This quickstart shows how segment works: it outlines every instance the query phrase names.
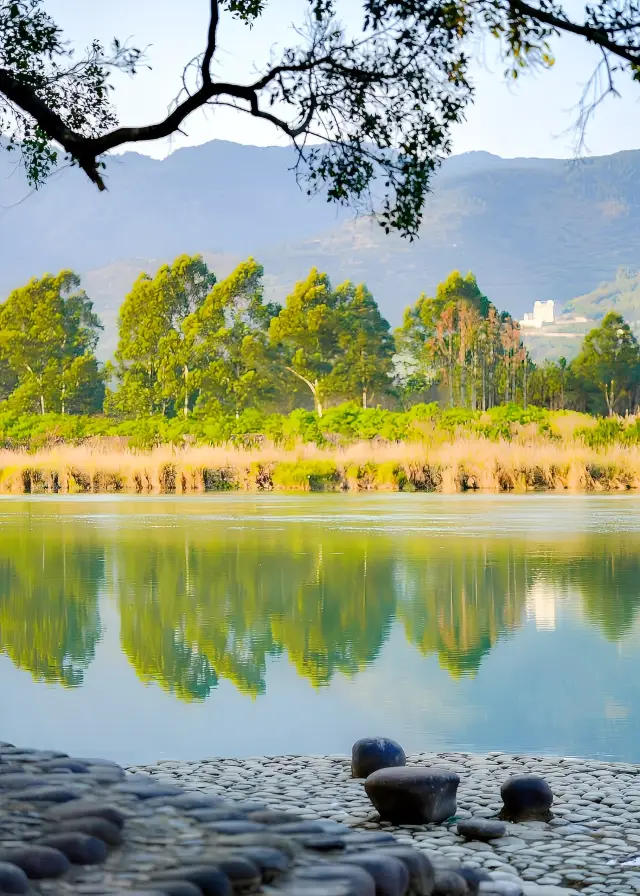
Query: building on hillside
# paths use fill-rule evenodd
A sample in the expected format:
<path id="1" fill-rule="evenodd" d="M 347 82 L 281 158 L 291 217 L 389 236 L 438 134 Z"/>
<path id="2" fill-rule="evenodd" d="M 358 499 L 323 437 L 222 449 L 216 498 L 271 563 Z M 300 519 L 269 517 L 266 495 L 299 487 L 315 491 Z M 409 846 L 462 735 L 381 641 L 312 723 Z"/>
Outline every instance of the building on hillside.
<path id="1" fill-rule="evenodd" d="M 536 301 L 534 304 L 533 312 L 526 312 L 523 319 L 520 322 L 521 327 L 537 328 L 541 328 L 544 323 L 554 323 L 554 300 Z"/>

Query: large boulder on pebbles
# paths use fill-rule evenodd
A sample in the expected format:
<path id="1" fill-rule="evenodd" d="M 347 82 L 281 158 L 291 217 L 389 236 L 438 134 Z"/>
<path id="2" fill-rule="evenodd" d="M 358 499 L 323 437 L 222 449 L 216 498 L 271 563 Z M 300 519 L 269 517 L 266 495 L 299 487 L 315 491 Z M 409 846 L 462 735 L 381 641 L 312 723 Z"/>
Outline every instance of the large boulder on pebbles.
<path id="1" fill-rule="evenodd" d="M 518 821 L 533 819 L 548 820 L 553 800 L 553 795 L 550 787 L 544 778 L 534 775 L 519 775 L 511 778 L 504 783 L 501 788 L 501 794 L 504 804 L 501 816 L 507 819 Z"/>
<path id="2" fill-rule="evenodd" d="M 455 772 L 437 768 L 411 767 L 381 769 L 368 777 L 365 783 L 365 791 L 382 818 L 396 824 L 410 824 L 441 823 L 456 813 L 456 796 L 460 778 Z"/>
<path id="3" fill-rule="evenodd" d="M 364 738 L 357 741 L 352 747 L 352 777 L 357 778 L 366 778 L 373 773 L 381 769 L 392 767 L 402 767 L 406 765 L 406 757 L 404 751 L 400 745 L 394 741 L 386 738 L 377 737 L 375 738 Z"/>

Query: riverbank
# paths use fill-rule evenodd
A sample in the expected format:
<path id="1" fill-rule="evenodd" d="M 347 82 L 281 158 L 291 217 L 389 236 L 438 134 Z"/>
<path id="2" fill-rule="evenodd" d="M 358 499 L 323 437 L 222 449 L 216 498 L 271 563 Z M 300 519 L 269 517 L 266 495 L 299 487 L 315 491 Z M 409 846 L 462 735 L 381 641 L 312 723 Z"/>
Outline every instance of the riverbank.
<path id="1" fill-rule="evenodd" d="M 233 447 L 159 447 L 148 452 L 99 444 L 79 446 L 65 445 L 37 452 L 0 450 L 0 494 L 63 494 L 124 492 L 142 494 L 183 494 L 210 491 L 406 491 L 433 491 L 447 493 L 481 490 L 499 492 L 538 490 L 601 491 L 640 489 L 640 447 L 615 445 L 601 451 L 574 443 L 493 441 L 482 438 L 464 438 L 430 447 L 420 443 L 378 444 L 366 441 L 340 448 L 322 449 L 306 444 L 290 450 L 268 445 L 253 450 Z"/>
<path id="2" fill-rule="evenodd" d="M 461 781 L 458 791 L 458 817 L 495 817 L 501 809 L 500 785 L 513 774 L 532 773 L 544 776 L 554 792 L 552 821 L 509 824 L 506 837 L 490 842 L 464 841 L 454 824 L 434 826 L 395 826 L 379 822 L 360 781 L 351 778 L 349 757 L 263 757 L 244 760 L 214 759 L 196 762 L 164 761 L 128 769 L 138 775 L 149 775 L 164 785 L 176 784 L 189 791 L 224 796 L 250 795 L 273 808 L 292 812 L 308 820 L 319 817 L 366 831 L 390 831 L 400 842 L 437 855 L 440 861 L 475 867 L 491 873 L 495 878 L 521 883 L 524 893 L 539 896 L 557 893 L 605 894 L 623 896 L 640 893 L 640 867 L 624 866 L 640 854 L 640 766 L 574 759 L 528 758 L 503 754 L 423 753 L 408 756 L 407 764 L 436 765 L 459 773 Z"/>

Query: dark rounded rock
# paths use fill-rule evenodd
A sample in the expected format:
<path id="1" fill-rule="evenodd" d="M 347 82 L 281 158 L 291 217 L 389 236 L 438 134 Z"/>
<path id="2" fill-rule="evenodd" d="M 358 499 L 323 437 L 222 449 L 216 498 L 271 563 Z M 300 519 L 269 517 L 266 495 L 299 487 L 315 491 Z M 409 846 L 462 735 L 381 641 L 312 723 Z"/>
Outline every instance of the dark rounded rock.
<path id="1" fill-rule="evenodd" d="M 501 794 L 504 804 L 501 815 L 505 818 L 514 820 L 535 819 L 545 819 L 549 817 L 549 812 L 553 802 L 553 795 L 550 787 L 544 778 L 534 775 L 519 775 L 511 778 L 504 783 L 501 788 Z"/>
<path id="2" fill-rule="evenodd" d="M 37 787 L 32 787 L 8 794 L 7 797 L 15 801 L 36 802 L 45 802 L 61 804 L 70 802 L 78 799 L 83 795 L 79 791 L 64 787 L 58 786 L 41 786 Z"/>
<path id="3" fill-rule="evenodd" d="M 75 819 L 70 819 L 56 823 L 56 831 L 61 833 L 65 832 L 69 832 L 89 835 L 98 839 L 111 846 L 118 846 L 122 841 L 122 834 L 120 828 L 104 818 L 88 816 Z"/>
<path id="4" fill-rule="evenodd" d="M 374 880 L 371 874 L 361 867 L 342 863 L 328 863 L 300 868 L 297 873 L 297 878 L 316 882 L 323 885 L 335 881 L 344 881 L 349 884 L 351 896 L 376 896 L 376 888 Z"/>
<path id="5" fill-rule="evenodd" d="M 197 793 L 183 793 L 179 795 L 165 800 L 165 805 L 167 805 L 187 811 L 202 808 L 224 808 L 226 804 L 222 798 L 216 796 Z"/>
<path id="6" fill-rule="evenodd" d="M 0 853 L 0 862 L 7 862 L 17 866 L 23 870 L 28 878 L 36 880 L 38 879 L 55 878 L 60 876 L 69 870 L 70 862 L 62 852 L 52 847 L 34 845 L 21 847 L 7 850 Z"/>
<path id="7" fill-rule="evenodd" d="M 244 820 L 222 820 L 210 824 L 209 828 L 217 833 L 229 835 L 257 833 L 265 830 L 265 826 L 257 823 Z"/>
<path id="8" fill-rule="evenodd" d="M 444 870 L 436 869 L 434 883 L 433 896 L 468 896 L 470 891 L 464 878 L 456 872 L 449 870 Z"/>
<path id="9" fill-rule="evenodd" d="M 157 783 L 152 779 L 149 783 L 146 779 L 141 782 L 129 781 L 122 784 L 118 784 L 113 788 L 115 792 L 132 795 L 144 800 L 163 797 L 177 797 L 183 795 L 185 791 L 181 788 Z"/>
<path id="10" fill-rule="evenodd" d="M 359 739 L 352 747 L 352 759 L 351 766 L 353 778 L 366 778 L 374 772 L 384 768 L 397 767 L 404 767 L 406 763 L 406 754 L 400 745 L 394 741 L 383 737 Z"/>
<path id="11" fill-rule="evenodd" d="M 410 874 L 404 863 L 398 858 L 382 852 L 364 852 L 344 857 L 343 862 L 361 867 L 371 875 L 375 882 L 376 896 L 404 896 L 409 885 Z"/>
<path id="12" fill-rule="evenodd" d="M 466 881 L 470 893 L 474 896 L 478 893 L 478 889 L 481 883 L 493 881 L 490 874 L 481 869 L 466 866 L 462 866 L 456 870 L 456 873 Z"/>
<path id="13" fill-rule="evenodd" d="M 397 824 L 426 823 L 441 823 L 456 813 L 456 796 L 460 778 L 455 772 L 437 768 L 411 767 L 385 768 L 375 772 L 365 780 L 365 789 L 371 801 L 383 819 Z"/>
<path id="14" fill-rule="evenodd" d="M 116 762 L 112 760 L 97 758 L 75 757 L 75 761 L 81 762 L 89 766 L 97 766 L 117 769 L 124 774 L 124 768 Z"/>
<path id="15" fill-rule="evenodd" d="M 93 780 L 103 784 L 111 784 L 121 782 L 126 776 L 124 770 L 115 767 L 107 766 L 96 766 L 92 765 L 88 767 L 88 772 Z"/>
<path id="16" fill-rule="evenodd" d="M 277 849 L 269 847 L 254 846 L 252 847 L 244 847 L 236 854 L 242 857 L 246 858 L 259 868 L 263 881 L 266 883 L 273 881 L 276 877 L 288 871 L 291 866 L 291 861 L 285 853 Z"/>
<path id="17" fill-rule="evenodd" d="M 72 864 L 87 865 L 100 864 L 105 861 L 108 855 L 107 845 L 102 840 L 90 835 L 76 832 L 61 832 L 43 837 L 38 840 L 37 845 L 49 846 L 59 850 L 67 857 Z"/>
<path id="18" fill-rule="evenodd" d="M 264 809 L 250 812 L 246 816 L 248 820 L 269 825 L 295 823 L 299 823 L 304 820 L 294 814 L 283 811 Z"/>
<path id="19" fill-rule="evenodd" d="M 385 847 L 378 851 L 378 855 L 391 855 L 403 862 L 409 874 L 409 884 L 412 892 L 418 896 L 431 896 L 434 886 L 435 870 L 427 855 L 419 849 L 408 846 L 396 845 L 391 847 Z"/>
<path id="20" fill-rule="evenodd" d="M 368 848 L 382 846 L 392 846 L 397 845 L 397 840 L 392 834 L 382 831 L 356 831 L 358 832 L 349 831 L 344 838 L 347 845 L 353 848 Z"/>
<path id="21" fill-rule="evenodd" d="M 301 847 L 294 839 L 272 833 L 267 828 L 266 830 L 255 833 L 228 835 L 221 835 L 217 841 L 217 846 L 228 848 L 236 852 L 240 851 L 244 852 L 246 848 L 265 847 L 281 851 L 292 860 L 299 854 Z"/>
<path id="22" fill-rule="evenodd" d="M 336 850 L 344 850 L 346 845 L 345 838 L 338 835 L 326 834 L 313 834 L 302 837 L 299 841 L 307 849 L 322 852 Z"/>
<path id="23" fill-rule="evenodd" d="M 231 800 L 225 804 L 247 815 L 250 813 L 265 810 L 268 808 L 264 803 L 253 800 Z"/>
<path id="24" fill-rule="evenodd" d="M 304 820 L 300 821 L 271 825 L 268 827 L 275 833 L 290 836 L 326 833 L 322 823 L 310 820 Z"/>
<path id="25" fill-rule="evenodd" d="M 45 771 L 69 771 L 73 773 L 86 773 L 90 767 L 87 764 L 75 759 L 70 757 L 49 760 L 40 764 L 40 768 Z"/>
<path id="26" fill-rule="evenodd" d="M 493 819 L 475 818 L 474 817 L 458 821 L 457 828 L 459 834 L 469 840 L 488 841 L 499 838 L 505 835 L 506 831 L 506 826 L 503 822 Z"/>
<path id="27" fill-rule="evenodd" d="M 187 811 L 187 814 L 192 818 L 204 823 L 238 820 L 242 820 L 246 821 L 242 813 L 235 810 L 223 807 L 219 808 L 210 807 L 212 808 L 198 808 Z"/>
<path id="28" fill-rule="evenodd" d="M 202 892 L 203 896 L 232 896 L 232 886 L 228 877 L 214 864 L 186 866 L 169 871 L 162 871 L 162 881 L 186 881 L 199 887 Z"/>
<path id="29" fill-rule="evenodd" d="M 517 881 L 493 880 L 490 882 L 483 882 L 479 885 L 478 896 L 523 896 L 524 891 L 522 885 Z"/>
<path id="30" fill-rule="evenodd" d="M 92 799 L 78 799 L 63 805 L 55 806 L 47 811 L 46 816 L 49 820 L 62 821 L 69 819 L 87 817 L 99 817 L 107 820 L 121 829 L 124 825 L 126 817 L 120 809 L 107 803 Z"/>
<path id="31" fill-rule="evenodd" d="M 176 880 L 174 881 L 162 879 L 149 882 L 149 886 L 154 888 L 153 892 L 160 892 L 169 896 L 202 896 L 202 890 L 195 884 L 185 880 Z"/>
<path id="32" fill-rule="evenodd" d="M 214 851 L 206 857 L 214 862 L 217 867 L 228 877 L 234 890 L 256 889 L 260 884 L 262 877 L 259 866 L 248 858 L 223 852 Z"/>
<path id="33" fill-rule="evenodd" d="M 12 772 L 0 775 L 0 789 L 5 790 L 15 790 L 19 791 L 28 788 L 48 785 L 48 781 L 46 776 L 39 776 L 24 772 L 18 772 L 14 771 Z"/>
<path id="34" fill-rule="evenodd" d="M 23 869 L 16 865 L 6 862 L 0 862 L 0 893 L 5 894 L 26 894 L 29 890 L 29 881 Z"/>

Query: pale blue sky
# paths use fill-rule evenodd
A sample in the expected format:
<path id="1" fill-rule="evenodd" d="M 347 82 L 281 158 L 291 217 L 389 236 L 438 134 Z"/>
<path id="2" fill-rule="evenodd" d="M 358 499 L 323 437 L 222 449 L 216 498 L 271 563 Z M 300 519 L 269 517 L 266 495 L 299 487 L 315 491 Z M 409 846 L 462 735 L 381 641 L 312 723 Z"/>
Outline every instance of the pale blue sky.
<path id="1" fill-rule="evenodd" d="M 494 42 L 488 39 L 475 66 L 476 103 L 454 134 L 454 151 L 485 150 L 507 157 L 524 156 L 570 157 L 574 155 L 576 108 L 583 87 L 599 58 L 597 51 L 576 38 L 565 37 L 555 47 L 558 60 L 555 70 L 528 76 L 515 85 L 506 84 Z M 122 124 L 143 124 L 161 118 L 178 89 L 184 62 L 202 50 L 207 18 L 207 0 L 185 0 L 180 4 L 166 0 L 115 0 L 102 4 L 87 4 L 85 0 L 46 0 L 46 5 L 71 40 L 82 46 L 95 37 L 107 41 L 115 35 L 122 38 L 132 37 L 137 46 L 149 45 L 148 58 L 154 70 L 141 72 L 134 80 L 118 78 L 115 98 Z M 228 78 L 248 79 L 257 63 L 268 60 L 272 46 L 285 41 L 291 23 L 299 20 L 306 0 L 271 0 L 267 13 L 252 32 L 240 24 L 225 21 L 221 29 L 221 47 L 217 71 Z M 194 114 L 186 123 L 187 136 L 137 148 L 159 158 L 180 145 L 203 143 L 214 138 L 261 145 L 283 142 L 271 126 L 230 110 Z M 596 155 L 640 147 L 640 87 L 621 77 L 622 99 L 611 98 L 601 106 L 587 133 L 587 150 Z M 357 15 L 359 0 L 341 0 L 339 5 L 344 19 Z"/>

